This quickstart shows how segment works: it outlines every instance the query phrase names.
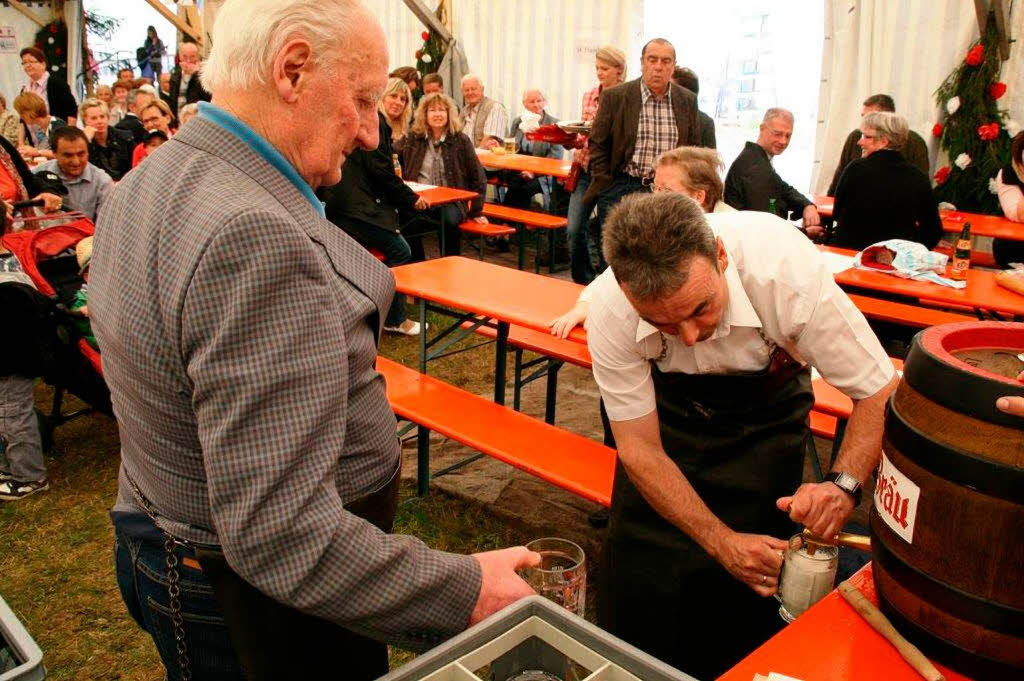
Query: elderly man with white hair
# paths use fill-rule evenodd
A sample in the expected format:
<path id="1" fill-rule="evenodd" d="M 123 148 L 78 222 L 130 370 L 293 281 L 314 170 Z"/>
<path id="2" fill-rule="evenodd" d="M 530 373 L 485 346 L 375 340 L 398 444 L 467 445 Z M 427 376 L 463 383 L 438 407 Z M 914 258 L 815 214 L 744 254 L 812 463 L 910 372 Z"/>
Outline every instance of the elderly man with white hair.
<path id="1" fill-rule="evenodd" d="M 461 80 L 461 87 L 464 103 L 462 114 L 465 132 L 469 136 L 475 147 L 489 149 L 501 144 L 509 126 L 508 113 L 502 104 L 485 96 L 482 80 L 476 74 L 466 74 Z"/>
<path id="2" fill-rule="evenodd" d="M 170 78 L 167 101 L 175 118 L 177 118 L 179 110 L 188 104 L 200 101 L 210 101 L 211 97 L 210 93 L 203 84 L 203 77 L 200 72 L 202 61 L 199 48 L 195 43 L 186 42 L 179 45 L 177 56 L 179 64 L 173 71 Z M 154 90 L 154 97 L 159 97 L 159 92 Z"/>
<path id="3" fill-rule="evenodd" d="M 819 237 L 823 232 L 819 216 L 813 203 L 781 178 L 772 165 L 772 159 L 785 151 L 789 144 L 793 133 L 794 119 L 792 112 L 782 108 L 771 108 L 766 111 L 759 129 L 758 142 L 748 142 L 729 168 L 725 181 L 725 202 L 738 210 L 769 211 L 774 200 L 774 213 L 785 218 L 792 212 L 794 218 L 802 217 L 804 230 L 809 237 Z"/>
<path id="4" fill-rule="evenodd" d="M 202 74 L 214 95 L 194 119 L 121 182 L 97 223 L 89 305 L 120 430 L 122 465 L 114 510 L 117 579 L 128 611 L 153 638 L 171 679 L 377 678 L 388 670 L 386 642 L 420 651 L 533 591 L 514 572 L 540 559 L 522 547 L 466 556 L 433 551 L 413 537 L 389 534 L 397 501 L 402 452 L 381 376 L 374 369 L 381 323 L 395 290 L 391 273 L 327 219 L 313 189 L 338 182 L 347 154 L 378 145 L 377 104 L 387 79 L 387 53 L 380 25 L 356 0 L 226 0 L 212 30 L 213 50 Z"/>

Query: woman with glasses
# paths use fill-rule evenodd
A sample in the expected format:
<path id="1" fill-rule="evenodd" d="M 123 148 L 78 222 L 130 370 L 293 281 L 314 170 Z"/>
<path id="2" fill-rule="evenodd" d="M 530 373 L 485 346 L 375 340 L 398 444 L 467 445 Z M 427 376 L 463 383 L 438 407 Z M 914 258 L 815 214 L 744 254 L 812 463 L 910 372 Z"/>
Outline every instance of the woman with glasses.
<path id="1" fill-rule="evenodd" d="M 37 47 L 28 47 L 21 50 L 20 54 L 22 67 L 28 79 L 21 91 L 35 94 L 43 100 L 52 115 L 65 121 L 70 125 L 75 125 L 77 121 L 78 104 L 71 91 L 67 82 L 57 77 L 51 77 L 51 69 L 48 67 L 44 53 Z"/>

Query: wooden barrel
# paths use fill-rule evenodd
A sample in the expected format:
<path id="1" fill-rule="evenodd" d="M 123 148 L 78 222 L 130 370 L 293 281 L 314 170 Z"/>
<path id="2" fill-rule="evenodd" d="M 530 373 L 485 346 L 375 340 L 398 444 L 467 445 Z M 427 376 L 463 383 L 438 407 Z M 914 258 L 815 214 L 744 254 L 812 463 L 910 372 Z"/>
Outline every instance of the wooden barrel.
<path id="1" fill-rule="evenodd" d="M 1015 379 L 1024 367 L 1024 323 L 970 322 L 932 327 L 915 336 L 901 381 L 889 401 L 871 519 L 873 571 L 881 608 L 904 635 L 937 660 L 975 679 L 1024 679 L 1024 418 L 1007 415 L 994 407 L 998 396 L 1024 396 L 1024 385 Z"/>

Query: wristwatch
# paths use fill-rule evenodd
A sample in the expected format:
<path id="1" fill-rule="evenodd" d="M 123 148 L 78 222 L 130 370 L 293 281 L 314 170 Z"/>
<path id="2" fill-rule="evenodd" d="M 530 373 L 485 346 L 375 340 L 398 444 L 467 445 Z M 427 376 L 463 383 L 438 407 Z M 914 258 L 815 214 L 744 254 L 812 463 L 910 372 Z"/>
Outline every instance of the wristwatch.
<path id="1" fill-rule="evenodd" d="M 862 483 L 849 473 L 832 471 L 825 476 L 825 481 L 831 482 L 852 497 L 855 507 L 859 506 L 862 496 Z"/>

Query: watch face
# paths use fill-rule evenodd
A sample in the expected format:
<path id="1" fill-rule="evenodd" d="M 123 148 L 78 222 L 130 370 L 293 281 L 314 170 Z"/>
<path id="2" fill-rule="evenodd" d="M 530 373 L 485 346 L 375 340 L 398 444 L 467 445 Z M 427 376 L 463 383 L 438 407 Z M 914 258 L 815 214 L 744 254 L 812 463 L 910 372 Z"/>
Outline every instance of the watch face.
<path id="1" fill-rule="evenodd" d="M 849 491 L 855 491 L 861 484 L 850 474 L 844 472 L 839 474 L 835 482 L 840 487 Z"/>

